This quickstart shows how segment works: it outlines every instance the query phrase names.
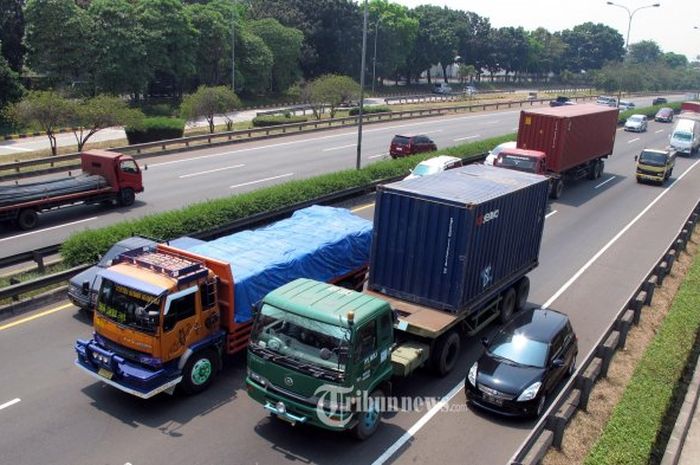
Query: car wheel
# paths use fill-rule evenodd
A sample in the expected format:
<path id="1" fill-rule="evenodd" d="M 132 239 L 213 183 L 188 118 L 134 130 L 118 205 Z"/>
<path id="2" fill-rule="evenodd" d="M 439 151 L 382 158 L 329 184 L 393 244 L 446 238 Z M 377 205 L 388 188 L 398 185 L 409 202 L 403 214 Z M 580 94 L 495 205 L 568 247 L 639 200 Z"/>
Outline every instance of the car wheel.
<path id="1" fill-rule="evenodd" d="M 544 413 L 546 406 L 546 395 L 543 394 L 540 398 L 537 405 L 537 408 L 535 416 L 538 418 Z"/>
<path id="2" fill-rule="evenodd" d="M 381 415 L 382 413 L 377 404 L 378 400 L 384 397 L 383 393 L 380 389 L 376 389 L 370 396 L 373 401 L 367 410 L 359 413 L 358 423 L 354 429 L 354 435 L 359 440 L 366 440 L 374 434 L 378 428 L 381 421 Z"/>
<path id="3" fill-rule="evenodd" d="M 573 376 L 576 371 L 576 360 L 577 356 L 575 354 L 570 365 L 568 369 L 567 374 L 569 377 Z"/>

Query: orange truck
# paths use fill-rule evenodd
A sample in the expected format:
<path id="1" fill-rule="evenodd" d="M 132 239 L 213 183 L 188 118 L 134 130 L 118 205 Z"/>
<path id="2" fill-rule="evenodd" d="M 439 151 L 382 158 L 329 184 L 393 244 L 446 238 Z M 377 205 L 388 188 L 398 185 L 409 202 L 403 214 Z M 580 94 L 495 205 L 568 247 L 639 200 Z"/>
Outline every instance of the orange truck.
<path id="1" fill-rule="evenodd" d="M 128 206 L 134 203 L 136 193 L 143 192 L 142 173 L 136 161 L 129 155 L 102 150 L 92 150 L 81 153 L 81 167 L 82 171 L 81 175 L 27 184 L 0 185 L 0 221 L 13 222 L 22 230 L 32 229 L 38 225 L 39 220 L 38 213 L 74 204 L 86 204 L 117 201 L 121 206 Z"/>
<path id="2" fill-rule="evenodd" d="M 373 224 L 339 208 L 314 206 L 297 212 L 291 217 L 255 231 L 244 231 L 207 242 L 196 240 L 186 247 L 159 244 L 154 247 L 147 246 L 118 255 L 109 267 L 100 271 L 101 283 L 93 319 L 94 335 L 91 340 L 78 340 L 75 345 L 77 366 L 95 378 L 132 395 L 147 399 L 161 392 L 172 393 L 178 385 L 187 393 L 198 393 L 208 387 L 223 364 L 223 356 L 247 349 L 255 307 L 268 292 L 302 276 L 359 289 L 365 281 Z"/>

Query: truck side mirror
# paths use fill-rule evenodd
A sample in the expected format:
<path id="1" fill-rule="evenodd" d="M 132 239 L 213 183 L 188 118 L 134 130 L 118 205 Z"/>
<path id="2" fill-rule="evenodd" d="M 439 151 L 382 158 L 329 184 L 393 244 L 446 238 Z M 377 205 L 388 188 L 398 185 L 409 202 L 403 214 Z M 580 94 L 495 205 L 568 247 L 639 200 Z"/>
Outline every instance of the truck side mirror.
<path id="1" fill-rule="evenodd" d="M 90 284 L 88 281 L 84 281 L 83 283 L 82 281 L 82 291 L 84 294 L 88 294 L 90 290 Z"/>
<path id="2" fill-rule="evenodd" d="M 481 343 L 484 347 L 488 347 L 488 342 L 489 344 L 488 338 L 484 337 L 481 338 Z"/>
<path id="3" fill-rule="evenodd" d="M 634 158 L 635 163 L 638 159 L 638 157 L 636 154 L 634 157 Z"/>

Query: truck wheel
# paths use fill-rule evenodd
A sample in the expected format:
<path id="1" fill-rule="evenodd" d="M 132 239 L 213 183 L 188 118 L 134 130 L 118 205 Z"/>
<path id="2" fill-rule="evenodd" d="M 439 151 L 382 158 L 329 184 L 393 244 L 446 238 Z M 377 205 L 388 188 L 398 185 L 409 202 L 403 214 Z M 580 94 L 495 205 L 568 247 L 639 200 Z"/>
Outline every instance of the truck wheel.
<path id="1" fill-rule="evenodd" d="M 522 310 L 527 303 L 530 287 L 530 281 L 528 277 L 524 276 L 518 283 L 516 286 L 516 310 Z"/>
<path id="2" fill-rule="evenodd" d="M 32 229 L 36 227 L 38 223 L 38 215 L 36 211 L 31 209 L 25 209 L 21 210 L 17 218 L 17 223 L 18 227 L 22 230 L 28 230 Z"/>
<path id="3" fill-rule="evenodd" d="M 187 394 L 197 394 L 207 389 L 215 376 L 218 364 L 214 352 L 210 350 L 204 350 L 191 355 L 186 364 L 183 371 L 183 379 L 181 383 L 183 391 Z"/>
<path id="4" fill-rule="evenodd" d="M 555 179 L 557 180 L 553 180 L 551 185 L 550 186 L 550 197 L 555 200 L 560 198 L 563 191 L 563 182 L 559 179 Z"/>
<path id="5" fill-rule="evenodd" d="M 597 179 L 601 178 L 604 171 L 604 161 L 599 159 L 597 165 L 598 169 L 597 167 L 596 179 Z"/>
<path id="6" fill-rule="evenodd" d="M 135 199 L 135 194 L 132 188 L 124 188 L 119 193 L 119 202 L 121 206 L 130 206 L 134 203 Z"/>
<path id="7" fill-rule="evenodd" d="M 459 334 L 456 331 L 452 331 L 438 338 L 434 346 L 434 351 L 432 355 L 432 369 L 440 376 L 444 376 L 451 372 L 455 365 L 460 353 L 461 343 Z"/>
<path id="8" fill-rule="evenodd" d="M 381 389 L 375 389 L 369 397 L 373 401 L 366 411 L 358 412 L 358 423 L 353 430 L 355 437 L 359 440 L 366 440 L 374 434 L 378 428 L 381 421 L 381 417 L 382 413 L 380 409 L 380 405 L 377 404 L 378 400 L 383 398 L 384 394 Z"/>
<path id="9" fill-rule="evenodd" d="M 501 303 L 501 307 L 499 317 L 500 322 L 503 324 L 507 323 L 511 318 L 516 308 L 517 300 L 516 290 L 512 286 L 504 293 L 503 299 Z M 529 282 L 528 285 L 529 288 Z"/>

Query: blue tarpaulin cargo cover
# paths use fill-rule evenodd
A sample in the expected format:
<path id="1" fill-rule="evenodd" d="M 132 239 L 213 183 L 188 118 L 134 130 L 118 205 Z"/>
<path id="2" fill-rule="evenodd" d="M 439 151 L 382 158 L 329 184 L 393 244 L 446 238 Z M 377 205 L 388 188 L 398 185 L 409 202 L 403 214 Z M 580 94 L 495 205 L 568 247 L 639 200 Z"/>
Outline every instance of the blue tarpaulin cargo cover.
<path id="1" fill-rule="evenodd" d="M 313 206 L 295 212 L 292 217 L 257 230 L 240 232 L 189 248 L 191 252 L 230 263 L 234 279 L 235 323 L 242 323 L 252 319 L 252 307 L 269 292 L 289 282 L 302 277 L 323 281 L 328 281 L 352 272 L 368 263 L 372 232 L 372 222 L 356 216 L 346 209 L 317 206 Z"/>

